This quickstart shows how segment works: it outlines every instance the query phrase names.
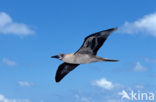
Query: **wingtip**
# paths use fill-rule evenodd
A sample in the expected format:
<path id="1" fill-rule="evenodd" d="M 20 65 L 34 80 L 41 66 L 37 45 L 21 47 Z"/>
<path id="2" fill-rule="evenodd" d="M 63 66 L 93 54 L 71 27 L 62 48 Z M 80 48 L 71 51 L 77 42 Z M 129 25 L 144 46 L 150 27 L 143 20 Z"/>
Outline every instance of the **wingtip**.
<path id="1" fill-rule="evenodd" d="M 60 82 L 60 80 L 56 80 L 55 79 L 56 83 Z"/>
<path id="2" fill-rule="evenodd" d="M 55 76 L 55 80 L 57 83 L 61 81 L 61 78 L 57 76 Z"/>
<path id="3" fill-rule="evenodd" d="M 114 30 L 117 30 L 118 28 L 119 27 L 114 27 Z"/>
<path id="4" fill-rule="evenodd" d="M 107 29 L 111 31 L 115 31 L 119 28 L 117 27 L 113 27 L 115 28 Z"/>

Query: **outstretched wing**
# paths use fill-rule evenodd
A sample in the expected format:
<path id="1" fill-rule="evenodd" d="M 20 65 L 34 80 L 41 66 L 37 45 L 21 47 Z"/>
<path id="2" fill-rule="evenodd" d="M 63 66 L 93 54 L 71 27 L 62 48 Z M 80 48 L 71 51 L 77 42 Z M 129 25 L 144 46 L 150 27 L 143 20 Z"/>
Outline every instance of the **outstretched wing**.
<path id="1" fill-rule="evenodd" d="M 75 52 L 75 54 L 79 53 L 83 54 L 87 54 L 96 55 L 98 50 L 99 50 L 99 49 L 103 44 L 108 37 L 113 31 L 117 30 L 117 28 L 113 28 L 106 30 L 95 33 L 90 35 L 86 37 L 83 43 L 83 44 L 77 52 Z"/>
<path id="2" fill-rule="evenodd" d="M 64 76 L 65 76 L 71 71 L 76 68 L 79 64 L 72 64 L 66 63 L 62 63 L 58 68 L 58 70 L 57 70 L 55 78 L 56 82 L 58 82 L 64 78 Z"/>

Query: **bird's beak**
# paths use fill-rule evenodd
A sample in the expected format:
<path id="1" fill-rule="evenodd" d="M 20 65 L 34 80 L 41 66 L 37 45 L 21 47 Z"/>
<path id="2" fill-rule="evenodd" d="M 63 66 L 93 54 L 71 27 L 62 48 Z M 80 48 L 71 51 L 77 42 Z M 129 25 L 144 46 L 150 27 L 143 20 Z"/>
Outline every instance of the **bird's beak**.
<path id="1" fill-rule="evenodd" d="M 57 54 L 56 56 L 51 56 L 51 58 L 55 58 L 59 59 L 60 58 Z"/>

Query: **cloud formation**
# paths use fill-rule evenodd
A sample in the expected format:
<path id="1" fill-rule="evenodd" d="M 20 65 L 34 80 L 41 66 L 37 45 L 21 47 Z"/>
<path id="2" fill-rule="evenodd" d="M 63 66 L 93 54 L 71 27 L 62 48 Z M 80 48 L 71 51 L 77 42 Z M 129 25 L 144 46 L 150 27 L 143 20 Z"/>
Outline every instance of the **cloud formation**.
<path id="1" fill-rule="evenodd" d="M 11 17 L 6 13 L 4 12 L 0 12 L 0 34 L 12 34 L 21 36 L 26 35 L 34 34 L 35 32 L 29 28 L 26 24 L 21 23 L 17 23 L 13 21 Z"/>
<path id="2" fill-rule="evenodd" d="M 19 86 L 24 87 L 30 87 L 34 85 L 32 82 L 24 81 L 20 81 L 18 82 Z"/>
<path id="3" fill-rule="evenodd" d="M 78 100 L 80 102 L 90 102 L 89 98 L 82 96 L 81 96 L 77 94 L 75 96 L 76 100 Z"/>
<path id="4" fill-rule="evenodd" d="M 92 85 L 97 86 L 104 89 L 110 90 L 114 88 L 114 86 L 111 81 L 106 80 L 105 78 L 101 78 L 101 79 L 93 81 L 92 84 Z"/>
<path id="5" fill-rule="evenodd" d="M 132 69 L 136 72 L 143 72 L 147 70 L 147 68 L 146 68 L 143 66 L 142 66 L 140 62 L 137 62 L 134 68 Z"/>
<path id="6" fill-rule="evenodd" d="M 2 59 L 2 63 L 3 63 L 9 66 L 13 66 L 17 65 L 15 61 L 5 58 Z"/>
<path id="7" fill-rule="evenodd" d="M 0 94 L 0 102 L 30 102 L 29 99 L 10 99 L 5 97 L 4 95 Z"/>
<path id="8" fill-rule="evenodd" d="M 125 22 L 124 25 L 119 28 L 119 32 L 129 34 L 143 33 L 151 35 L 155 37 L 156 37 L 156 27 L 155 29 L 156 25 L 156 12 L 148 15 L 145 15 L 145 16 L 133 22 Z"/>
<path id="9" fill-rule="evenodd" d="M 151 59 L 147 57 L 143 59 L 146 61 L 144 62 L 151 63 L 156 63 L 156 59 Z"/>

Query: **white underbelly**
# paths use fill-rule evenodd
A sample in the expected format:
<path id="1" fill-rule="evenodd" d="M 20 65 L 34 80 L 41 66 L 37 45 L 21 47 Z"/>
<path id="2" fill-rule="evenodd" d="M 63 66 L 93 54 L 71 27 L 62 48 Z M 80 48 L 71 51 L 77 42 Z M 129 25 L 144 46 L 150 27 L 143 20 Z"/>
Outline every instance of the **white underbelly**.
<path id="1" fill-rule="evenodd" d="M 62 60 L 67 63 L 78 64 L 84 64 L 89 63 L 96 62 L 96 58 L 94 58 L 86 54 L 78 54 L 80 55 L 75 55 L 77 56 L 73 55 L 67 56 Z"/>

